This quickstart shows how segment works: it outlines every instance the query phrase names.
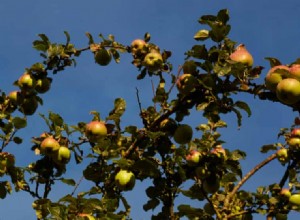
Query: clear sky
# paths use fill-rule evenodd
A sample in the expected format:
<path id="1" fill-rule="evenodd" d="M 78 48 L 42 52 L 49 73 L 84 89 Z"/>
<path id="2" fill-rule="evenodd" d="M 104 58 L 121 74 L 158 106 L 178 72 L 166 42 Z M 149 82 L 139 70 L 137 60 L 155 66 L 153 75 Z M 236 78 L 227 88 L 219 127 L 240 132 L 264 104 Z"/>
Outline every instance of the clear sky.
<path id="1" fill-rule="evenodd" d="M 268 57 L 276 57 L 285 64 L 291 63 L 299 57 L 300 49 L 299 39 L 300 33 L 300 0 L 272 0 L 254 0 L 250 1 L 236 0 L 219 1 L 215 0 L 191 0 L 187 1 L 171 0 L 154 0 L 150 1 L 130 0 L 126 1 L 108 0 L 96 0 L 82 1 L 78 0 L 50 1 L 26 0 L 28 1 L 2 0 L 0 8 L 0 86 L 1 90 L 8 92 L 16 88 L 12 84 L 24 71 L 28 67 L 41 60 L 37 51 L 32 48 L 32 42 L 37 39 L 37 34 L 44 33 L 53 41 L 65 42 L 63 31 L 68 31 L 75 46 L 80 47 L 85 47 L 88 41 L 84 32 L 91 32 L 96 39 L 99 32 L 104 35 L 113 34 L 119 42 L 129 45 L 134 38 L 142 38 L 147 31 L 152 35 L 151 41 L 157 44 L 162 48 L 173 51 L 173 55 L 170 60 L 175 68 L 183 63 L 184 53 L 196 43 L 193 39 L 194 34 L 202 28 L 197 21 L 200 16 L 206 14 L 216 14 L 220 9 L 228 8 L 230 12 L 232 29 L 230 37 L 237 42 L 245 44 L 254 57 L 254 64 L 266 67 L 263 74 L 267 72 L 270 64 L 263 58 Z M 121 64 L 113 64 L 108 67 L 99 67 L 94 63 L 92 54 L 88 53 L 80 57 L 76 68 L 72 67 L 54 77 L 51 91 L 42 96 L 45 104 L 37 110 L 45 115 L 49 109 L 62 115 L 68 124 L 75 124 L 80 121 L 91 121 L 90 110 L 100 111 L 105 116 L 113 106 L 113 100 L 119 96 L 127 100 L 128 109 L 123 119 L 124 125 L 133 124 L 142 125 L 137 115 L 138 107 L 134 89 L 139 88 L 143 106 L 150 104 L 152 95 L 151 86 L 148 80 L 136 81 L 137 70 L 130 63 L 131 57 L 127 55 L 121 56 Z M 249 119 L 244 115 L 244 120 L 242 128 L 238 130 L 234 116 L 226 117 L 230 128 L 222 130 L 223 139 L 227 142 L 224 146 L 231 149 L 240 148 L 248 153 L 248 158 L 243 163 L 245 173 L 267 156 L 259 153 L 260 145 L 277 142 L 277 134 L 282 127 L 289 127 L 297 114 L 281 104 L 261 101 L 248 96 L 244 98 L 252 105 L 253 116 Z M 27 193 L 15 193 L 4 200 L 0 200 L 0 219 L 22 220 L 27 219 L 35 219 L 35 214 L 31 207 L 32 199 Z M 46 129 L 40 117 L 34 116 L 29 118 L 29 125 L 21 134 L 25 136 L 24 143 L 20 146 L 11 145 L 9 150 L 17 155 L 17 165 L 21 166 L 37 159 L 30 150 L 30 137 L 37 136 Z M 262 184 L 269 184 L 282 178 L 277 175 L 283 168 L 274 161 L 255 176 L 253 180 L 245 186 L 252 189 Z M 149 219 L 150 213 L 145 214 L 138 211 L 142 209 L 142 204 L 146 201 L 141 188 L 137 188 L 129 197 L 133 199 L 132 203 L 133 209 L 132 219 Z M 195 125 L 205 122 L 199 114 L 188 120 Z M 55 189 L 65 194 L 73 190 L 69 186 Z M 78 170 L 71 168 L 68 177 L 81 175 Z M 53 193 L 53 198 L 58 198 L 57 193 Z"/>

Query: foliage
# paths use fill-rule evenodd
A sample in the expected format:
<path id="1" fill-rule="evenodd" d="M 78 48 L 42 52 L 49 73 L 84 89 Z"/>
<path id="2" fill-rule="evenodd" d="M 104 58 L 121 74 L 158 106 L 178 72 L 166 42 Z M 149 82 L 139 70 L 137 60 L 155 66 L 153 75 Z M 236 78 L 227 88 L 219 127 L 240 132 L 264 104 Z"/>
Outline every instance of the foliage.
<path id="1" fill-rule="evenodd" d="M 230 59 L 238 44 L 228 37 L 231 28 L 228 11 L 224 9 L 213 15 L 201 16 L 198 22 L 208 28 L 197 31 L 194 38 L 197 42 L 186 54 L 186 58 L 178 70 L 173 71 L 173 66 L 168 60 L 172 53 L 152 43 L 150 34 L 146 33 L 144 38 L 129 45 L 120 44 L 111 34 L 107 38 L 99 34 L 100 42 L 96 42 L 91 34 L 87 33 L 88 45 L 84 48 L 77 48 L 72 44 L 70 35 L 65 31 L 66 42 L 61 44 L 51 42 L 45 34 L 40 34 L 38 40 L 33 41 L 33 46 L 40 54 L 42 60 L 25 69 L 26 79 L 21 77 L 13 83 L 19 88 L 15 91 L 7 94 L 3 91 L 0 98 L 0 123 L 2 144 L 0 155 L 0 174 L 3 179 L 0 183 L 0 198 L 3 199 L 14 190 L 27 192 L 35 199 L 32 205 L 38 219 L 130 219 L 130 201 L 126 200 L 124 193 L 142 181 L 150 178 L 151 184 L 145 190 L 148 200 L 143 206 L 144 211 L 156 210 L 151 219 L 178 219 L 185 216 L 189 219 L 253 219 L 252 215 L 256 213 L 267 215 L 269 219 L 285 219 L 291 210 L 299 211 L 300 207 L 281 194 L 281 190 L 288 183 L 291 193 L 296 195 L 300 187 L 298 183 L 300 138 L 293 130 L 300 125 L 298 117 L 290 128 L 282 129 L 279 135 L 285 138 L 285 143 L 273 143 L 262 146 L 262 153 L 274 152 L 247 174 L 243 174 L 240 160 L 246 159 L 246 153 L 238 149 L 223 149 L 220 128 L 226 128 L 228 124 L 221 118 L 225 114 L 235 113 L 237 120 L 237 126 L 242 126 L 243 115 L 251 116 L 251 107 L 242 98 L 245 93 L 264 101 L 280 102 L 275 92 L 268 89 L 265 84 L 258 84 L 257 80 L 261 74 L 263 67 L 251 65 Z M 53 78 L 68 67 L 76 65 L 76 59 L 84 52 L 93 52 L 96 64 L 102 66 L 109 65 L 112 60 L 119 64 L 122 54 L 131 54 L 132 60 L 138 71 L 137 80 L 148 80 L 152 77 L 158 79 L 159 83 L 155 89 L 152 106 L 142 108 L 137 90 L 137 95 L 140 108 L 139 115 L 143 124 L 140 128 L 134 125 L 122 126 L 121 119 L 126 109 L 126 101 L 120 97 L 115 100 L 113 109 L 106 114 L 92 111 L 92 120 L 101 127 L 91 128 L 87 126 L 90 122 L 79 122 L 74 125 L 68 125 L 61 116 L 53 112 L 40 115 L 48 127 L 48 131 L 32 138 L 32 151 L 36 154 L 38 159 L 25 167 L 15 167 L 15 157 L 9 151 L 10 143 L 22 144 L 22 138 L 17 135 L 20 130 L 26 128 L 29 118 L 44 101 L 41 96 L 50 89 Z M 280 182 L 260 187 L 254 193 L 240 189 L 258 169 L 277 158 L 287 168 Z M 62 197 L 57 201 L 50 201 L 49 196 L 53 185 L 58 182 L 73 186 L 75 191 Z M 207 123 L 201 123 L 192 131 L 184 121 L 189 116 L 191 109 L 195 109 L 207 119 Z M 77 182 L 73 179 L 66 179 L 65 175 L 71 162 L 74 167 L 86 161 L 87 165 L 82 172 L 82 179 Z M 179 195 L 191 200 L 199 200 L 199 207 L 193 207 L 189 204 L 181 204 L 176 208 L 175 202 Z M 92 182 L 93 186 L 88 191 L 76 193 L 77 187 L 87 181 Z M 130 182 L 117 175 L 121 169 L 130 174 Z M 282 64 L 275 58 L 267 58 L 270 62 L 271 67 Z M 286 105 L 299 112 L 299 102 Z M 43 151 L 43 141 L 50 137 L 52 141 Z M 287 154 L 277 154 L 278 149 L 286 149 Z M 188 188 L 184 188 L 186 182 L 192 183 Z M 193 157 L 193 152 L 197 152 L 197 158 Z M 69 151 L 73 153 L 70 161 Z M 298 58 L 293 64 L 300 63 Z"/>

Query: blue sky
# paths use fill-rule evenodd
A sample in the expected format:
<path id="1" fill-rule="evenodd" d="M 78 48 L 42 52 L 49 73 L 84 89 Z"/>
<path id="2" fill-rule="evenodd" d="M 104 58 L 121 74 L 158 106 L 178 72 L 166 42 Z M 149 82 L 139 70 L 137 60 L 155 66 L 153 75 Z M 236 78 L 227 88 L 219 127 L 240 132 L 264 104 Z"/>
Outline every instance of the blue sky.
<path id="1" fill-rule="evenodd" d="M 7 0 L 2 0 L 0 8 L 0 27 L 1 31 L 0 40 L 0 86 L 1 90 L 8 92 L 16 88 L 11 84 L 24 72 L 25 68 L 41 60 L 38 53 L 32 47 L 32 42 L 37 39 L 37 34 L 44 33 L 54 42 L 65 42 L 63 31 L 68 31 L 76 47 L 85 47 L 88 41 L 84 32 L 90 32 L 96 37 L 100 32 L 104 35 L 113 34 L 119 42 L 129 45 L 134 38 L 142 38 L 147 31 L 152 35 L 151 41 L 157 44 L 162 48 L 173 51 L 173 55 L 170 60 L 175 68 L 183 63 L 184 53 L 196 43 L 193 39 L 194 34 L 201 28 L 197 21 L 200 16 L 206 14 L 216 14 L 220 9 L 228 8 L 230 12 L 232 29 L 230 37 L 238 43 L 244 43 L 253 56 L 255 65 L 261 65 L 266 67 L 263 74 L 267 72 L 269 64 L 264 58 L 272 56 L 278 58 L 285 64 L 291 63 L 299 57 L 300 47 L 299 41 L 300 31 L 300 2 L 296 0 L 281 1 L 277 0 L 269 1 L 265 0 L 239 1 L 230 0 L 224 1 L 210 0 L 212 1 L 196 0 L 182 1 L 160 0 L 144 1 L 132 0 L 126 1 L 108 0 L 104 1 L 90 0 L 85 2 L 77 0 L 60 0 L 45 1 L 29 0 L 25 1 Z M 95 110 L 99 111 L 105 116 L 113 106 L 113 100 L 119 96 L 127 100 L 128 109 L 123 119 L 124 125 L 133 124 L 142 125 L 137 115 L 138 107 L 135 92 L 135 86 L 139 89 L 143 106 L 150 104 L 152 95 L 151 84 L 148 80 L 136 81 L 137 70 L 130 64 L 131 59 L 130 55 L 121 56 L 121 63 L 117 65 L 113 63 L 108 67 L 100 67 L 95 64 L 91 53 L 86 53 L 78 59 L 76 68 L 71 67 L 64 72 L 55 76 L 51 91 L 42 96 L 45 103 L 37 112 L 46 114 L 50 110 L 61 114 L 67 123 L 74 124 L 80 121 L 89 121 L 91 117 L 88 112 Z M 290 127 L 296 114 L 286 107 L 278 103 L 264 102 L 246 95 L 245 100 L 250 102 L 252 106 L 253 116 L 249 119 L 245 117 L 242 128 L 238 130 L 234 116 L 226 116 L 230 128 L 222 130 L 223 139 L 227 142 L 224 146 L 233 149 L 240 148 L 248 153 L 248 158 L 243 163 L 245 173 L 267 156 L 259 153 L 259 148 L 264 144 L 277 142 L 277 134 L 282 127 Z M 19 220 L 36 218 L 31 207 L 32 198 L 24 193 L 15 193 L 4 201 L 0 200 L 1 219 Z M 17 165 L 25 165 L 36 158 L 30 150 L 30 137 L 40 135 L 46 128 L 39 117 L 34 116 L 29 118 L 29 125 L 21 134 L 25 136 L 24 143 L 20 146 L 11 145 L 9 150 L 17 155 Z M 253 188 L 261 184 L 267 184 L 280 180 L 281 176 L 275 176 L 282 168 L 278 163 L 273 162 L 256 175 L 245 187 Z M 137 189 L 133 195 L 127 195 L 133 199 L 133 219 L 147 219 L 143 213 L 137 211 L 142 209 L 134 204 L 141 204 L 146 200 Z M 198 114 L 186 121 L 196 125 L 205 122 Z M 61 193 L 71 192 L 72 188 L 60 188 Z M 68 175 L 80 175 L 74 168 Z"/>

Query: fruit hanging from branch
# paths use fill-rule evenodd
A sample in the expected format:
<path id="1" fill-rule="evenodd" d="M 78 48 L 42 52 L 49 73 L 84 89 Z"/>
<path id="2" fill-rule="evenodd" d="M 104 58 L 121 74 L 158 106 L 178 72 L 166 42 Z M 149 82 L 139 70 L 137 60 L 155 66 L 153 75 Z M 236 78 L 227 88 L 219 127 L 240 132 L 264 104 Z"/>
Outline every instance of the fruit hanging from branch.
<path id="1" fill-rule="evenodd" d="M 239 62 L 251 67 L 253 64 L 253 58 L 251 54 L 249 53 L 244 44 L 241 44 L 237 46 L 234 52 L 230 55 L 230 59 L 234 61 Z"/>

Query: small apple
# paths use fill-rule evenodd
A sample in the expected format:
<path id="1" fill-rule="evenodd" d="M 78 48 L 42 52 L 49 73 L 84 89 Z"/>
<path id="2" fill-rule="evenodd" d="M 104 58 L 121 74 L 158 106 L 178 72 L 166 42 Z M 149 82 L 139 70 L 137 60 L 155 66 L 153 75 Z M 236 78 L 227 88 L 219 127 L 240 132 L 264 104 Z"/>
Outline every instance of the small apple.
<path id="1" fill-rule="evenodd" d="M 270 90 L 274 92 L 276 92 L 276 88 L 279 82 L 288 77 L 289 73 L 289 67 L 288 67 L 284 65 L 279 65 L 271 68 L 267 74 L 265 80 L 266 87 Z"/>
<path id="2" fill-rule="evenodd" d="M 33 97 L 28 97 L 24 98 L 24 99 L 20 106 L 20 111 L 26 115 L 33 115 L 38 107 L 38 102 L 36 97 L 32 96 Z"/>
<path id="3" fill-rule="evenodd" d="M 300 149 L 300 138 L 296 137 L 292 137 L 290 138 L 289 138 L 287 142 L 289 146 L 292 150 L 295 150 Z"/>
<path id="4" fill-rule="evenodd" d="M 57 150 L 53 156 L 53 160 L 58 163 L 61 164 L 67 164 L 70 160 L 71 156 L 71 152 L 68 147 L 62 146 L 60 146 L 58 150 L 58 152 Z"/>
<path id="5" fill-rule="evenodd" d="M 155 72 L 161 69 L 163 63 L 163 59 L 161 54 L 159 52 L 155 51 L 149 53 L 145 56 L 143 64 L 147 67 L 150 72 Z"/>
<path id="6" fill-rule="evenodd" d="M 22 102 L 23 98 L 21 92 L 19 91 L 13 91 L 8 94 L 8 98 L 12 104 L 16 105 Z"/>
<path id="7" fill-rule="evenodd" d="M 120 190 L 127 191 L 132 190 L 135 184 L 135 178 L 134 174 L 130 171 L 125 170 L 121 170 L 116 174 L 115 178 L 115 182 L 117 186 L 118 186 Z"/>
<path id="8" fill-rule="evenodd" d="M 176 143 L 181 144 L 186 144 L 190 142 L 192 138 L 193 134 L 193 130 L 192 130 L 191 126 L 190 126 L 186 124 L 181 124 L 183 125 L 179 125 L 175 131 L 174 135 L 174 139 Z"/>
<path id="9" fill-rule="evenodd" d="M 178 89 L 180 93 L 184 94 L 185 95 L 189 94 L 191 92 L 195 91 L 195 87 L 197 86 L 198 82 L 195 76 L 191 75 L 192 74 L 188 74 L 184 73 L 186 74 L 181 75 L 178 79 L 176 83 Z"/>
<path id="10" fill-rule="evenodd" d="M 35 85 L 36 85 L 36 81 L 34 77 L 30 74 L 26 72 L 18 79 L 18 83 L 19 87 L 23 90 L 30 90 L 34 89 Z"/>
<path id="11" fill-rule="evenodd" d="M 107 133 L 107 129 L 105 124 L 103 122 L 97 121 L 92 121 L 86 125 L 86 129 L 85 133 L 88 139 L 93 142 L 97 142 L 98 140 L 103 138 L 106 137 Z"/>
<path id="12" fill-rule="evenodd" d="M 43 93 L 47 92 L 50 88 L 51 84 L 51 79 L 46 77 L 44 78 L 38 79 L 36 82 L 35 90 L 39 93 Z"/>
<path id="13" fill-rule="evenodd" d="M 168 135 L 174 135 L 175 131 L 177 127 L 177 124 L 175 120 L 171 118 L 167 118 L 162 121 L 161 120 L 160 127 L 161 131 L 165 132 Z"/>
<path id="14" fill-rule="evenodd" d="M 55 152 L 56 151 L 58 151 L 60 147 L 60 145 L 57 140 L 56 141 L 53 137 L 49 136 L 51 137 L 47 137 L 41 142 L 40 147 L 41 154 L 42 153 L 46 155 L 49 155 Z"/>
<path id="15" fill-rule="evenodd" d="M 244 44 L 239 44 L 241 45 L 238 45 L 235 51 L 230 55 L 230 59 L 234 61 L 242 63 L 248 66 L 252 66 L 253 64 L 253 58 L 251 54 L 249 53 Z"/>
<path id="16" fill-rule="evenodd" d="M 134 39 L 136 40 L 132 41 L 131 46 L 131 50 L 132 54 L 137 55 L 142 54 L 143 51 L 145 46 L 146 46 L 146 42 L 144 40 L 140 39 Z"/>
<path id="17" fill-rule="evenodd" d="M 289 161 L 288 150 L 284 148 L 280 149 L 276 152 L 277 159 L 280 160 L 278 161 L 285 164 L 286 163 Z"/>
<path id="18" fill-rule="evenodd" d="M 284 188 L 280 191 L 280 195 L 286 198 L 290 198 L 291 197 L 291 193 L 289 189 L 288 188 Z"/>
<path id="19" fill-rule="evenodd" d="M 294 79 L 300 80 L 300 64 L 294 64 L 290 67 L 289 72 L 290 70 L 290 77 L 292 78 L 296 78 Z"/>
<path id="20" fill-rule="evenodd" d="M 190 166 L 194 166 L 198 164 L 200 160 L 201 154 L 200 152 L 196 150 L 192 150 L 186 157 L 187 164 Z"/>
<path id="21" fill-rule="evenodd" d="M 291 78 L 286 78 L 288 79 L 283 79 L 283 80 L 279 82 L 276 88 L 276 93 L 277 97 L 281 102 L 285 104 L 290 105 L 297 103 L 299 100 L 300 102 L 300 83 L 298 80 Z"/>
<path id="22" fill-rule="evenodd" d="M 299 137 L 300 139 L 300 128 L 294 128 L 291 132 L 291 137 Z"/>
<path id="23" fill-rule="evenodd" d="M 290 204 L 295 205 L 300 206 L 300 194 L 294 194 L 290 196 L 289 199 L 289 203 L 292 203 Z"/>
<path id="24" fill-rule="evenodd" d="M 112 58 L 111 53 L 107 50 L 105 48 L 101 48 L 101 49 L 95 52 L 95 57 L 94 55 L 95 62 L 102 66 L 105 66 L 109 64 Z"/>

